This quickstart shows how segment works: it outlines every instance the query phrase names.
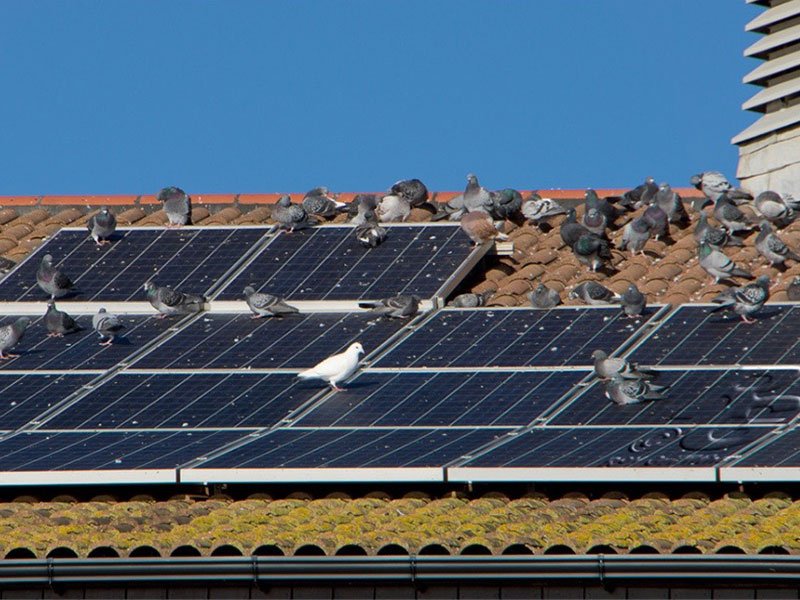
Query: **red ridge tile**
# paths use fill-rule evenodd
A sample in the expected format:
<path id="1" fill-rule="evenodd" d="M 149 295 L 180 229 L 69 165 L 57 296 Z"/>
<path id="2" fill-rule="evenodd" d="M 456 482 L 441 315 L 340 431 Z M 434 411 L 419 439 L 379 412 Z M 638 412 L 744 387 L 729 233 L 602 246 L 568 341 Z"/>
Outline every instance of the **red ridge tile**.
<path id="1" fill-rule="evenodd" d="M 38 204 L 39 200 L 39 196 L 0 196 L 0 207 L 7 206 L 34 206 Z"/>
<path id="2" fill-rule="evenodd" d="M 132 195 L 74 195 L 68 196 L 52 195 L 42 197 L 41 202 L 41 206 L 113 206 L 134 205 L 138 196 Z"/>
<path id="3" fill-rule="evenodd" d="M 275 204 L 283 194 L 238 194 L 238 203 L 247 205 L 252 204 Z M 296 199 L 297 194 L 292 196 L 294 201 L 298 201 Z M 302 199 L 303 195 L 299 195 L 299 199 Z"/>
<path id="4" fill-rule="evenodd" d="M 225 204 L 233 205 L 236 200 L 236 195 L 232 194 L 204 194 L 200 195 L 190 195 L 193 203 L 210 205 Z"/>

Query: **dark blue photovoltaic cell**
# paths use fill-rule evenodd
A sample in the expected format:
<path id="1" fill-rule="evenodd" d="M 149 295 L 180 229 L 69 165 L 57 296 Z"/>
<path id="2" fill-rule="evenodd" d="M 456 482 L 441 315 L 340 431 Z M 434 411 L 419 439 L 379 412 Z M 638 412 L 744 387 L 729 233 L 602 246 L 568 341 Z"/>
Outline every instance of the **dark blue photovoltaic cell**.
<path id="1" fill-rule="evenodd" d="M 96 377 L 95 375 L 18 375 L 0 375 L 0 429 L 15 429 L 35 420 L 43 412 L 66 398 Z"/>
<path id="2" fill-rule="evenodd" d="M 218 457 L 197 465 L 192 468 L 366 468 L 435 467 L 442 466 L 508 433 L 508 429 L 281 429 L 273 431 Z"/>
<path id="3" fill-rule="evenodd" d="M 295 300 L 381 299 L 404 293 L 412 293 L 424 298 L 432 297 L 472 252 L 471 240 L 456 226 L 390 226 L 386 242 L 373 249 L 366 249 L 355 239 L 353 227 L 320 227 L 280 235 L 270 242 L 221 293 L 219 299 L 240 299 L 245 286 L 252 285 L 258 290 Z"/>
<path id="4" fill-rule="evenodd" d="M 734 467 L 800 467 L 800 430 L 792 429 L 775 438 L 773 441 L 750 453 L 742 459 L 729 466 Z"/>
<path id="5" fill-rule="evenodd" d="M 740 452 L 745 446 L 770 433 L 773 427 L 739 427 L 583 428 L 537 428 L 513 437 L 508 441 L 460 466 L 469 467 L 649 467 L 682 467 L 715 466 L 723 460 Z"/>
<path id="6" fill-rule="evenodd" d="M 408 321 L 400 319 L 377 318 L 364 311 L 357 313 L 311 313 L 279 318 L 252 319 L 250 315 L 206 314 L 134 364 L 136 368 L 309 368 L 331 355 L 345 350 L 351 343 L 360 342 L 368 354 L 373 351 L 401 328 Z"/>
<path id="7" fill-rule="evenodd" d="M 62 429 L 126 429 L 191 428 L 268 427 L 276 425 L 291 412 L 319 393 L 328 389 L 325 383 L 319 381 L 301 380 L 290 374 L 257 375 L 253 374 L 134 374 L 125 373 L 117 375 L 59 414 L 55 420 L 46 426 Z"/>
<path id="8" fill-rule="evenodd" d="M 350 383 L 346 392 L 333 395 L 296 423 L 300 426 L 335 426 L 339 427 L 390 426 L 524 426 L 536 419 L 543 411 L 552 407 L 560 397 L 571 390 L 587 373 L 580 371 L 563 372 L 395 373 L 364 372 Z"/>
<path id="9" fill-rule="evenodd" d="M 123 360 L 175 324 L 175 319 L 162 319 L 141 315 L 119 315 L 125 327 L 110 346 L 99 346 L 100 336 L 92 329 L 92 315 L 72 315 L 82 330 L 59 338 L 49 338 L 43 317 L 33 317 L 22 339 L 12 352 L 21 356 L 13 359 L 0 361 L 0 369 L 27 370 L 106 370 Z M 17 316 L 0 317 L 0 326 L 13 322 Z M 61 310 L 69 311 L 69 303 L 60 303 L 56 306 Z"/>
<path id="10" fill-rule="evenodd" d="M 645 365 L 710 365 L 733 364 L 791 364 L 800 363 L 800 339 L 797 334 L 800 324 L 800 307 L 790 305 L 768 304 L 756 315 L 757 323 L 745 324 L 739 316 L 731 312 L 710 312 L 709 307 L 683 306 L 667 320 L 631 354 L 630 359 Z"/>
<path id="11" fill-rule="evenodd" d="M 158 285 L 168 285 L 187 292 L 204 293 L 244 255 L 268 230 L 263 228 L 184 228 L 175 230 L 161 229 L 121 229 L 112 244 L 97 246 L 85 230 L 61 230 L 0 283 L 0 301 L 46 301 L 47 295 L 36 285 L 36 273 L 45 254 L 52 254 L 55 265 L 73 281 L 79 291 L 64 299 L 87 301 L 108 301 L 145 300 L 143 284 L 151 279 Z"/>
<path id="12" fill-rule="evenodd" d="M 22 433 L 0 441 L 0 471 L 108 470 L 131 469 L 172 469 L 245 436 L 244 431 L 223 431 L 203 430 L 197 431 L 163 432 L 49 432 L 39 431 Z"/>
<path id="13" fill-rule="evenodd" d="M 500 309 L 452 310 L 440 311 L 376 363 L 375 367 L 433 367 L 593 365 L 591 354 L 595 349 L 604 349 L 610 353 L 631 336 L 653 314 L 650 308 L 645 316 L 634 319 L 624 317 L 618 307 L 608 308 L 569 308 L 546 311 L 538 310 Z"/>
<path id="14" fill-rule="evenodd" d="M 549 421 L 548 425 L 661 425 L 710 424 L 777 424 L 789 422 L 800 412 L 800 382 L 795 371 L 785 370 L 756 371 L 752 370 L 691 370 L 687 371 L 661 371 L 655 383 L 671 386 L 663 399 L 621 406 L 610 401 L 604 396 L 605 384 L 597 382 L 576 398 L 561 412 Z"/>

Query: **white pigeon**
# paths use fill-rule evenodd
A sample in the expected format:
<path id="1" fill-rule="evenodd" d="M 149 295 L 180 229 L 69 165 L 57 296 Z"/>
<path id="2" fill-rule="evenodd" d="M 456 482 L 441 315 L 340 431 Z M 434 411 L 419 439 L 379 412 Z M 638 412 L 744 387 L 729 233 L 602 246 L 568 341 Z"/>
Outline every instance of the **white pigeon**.
<path id="1" fill-rule="evenodd" d="M 344 391 L 337 384 L 351 376 L 358 368 L 360 355 L 364 353 L 364 349 L 358 341 L 349 346 L 345 352 L 328 357 L 313 367 L 297 374 L 298 377 L 304 379 L 322 379 L 327 381 L 335 391 Z"/>

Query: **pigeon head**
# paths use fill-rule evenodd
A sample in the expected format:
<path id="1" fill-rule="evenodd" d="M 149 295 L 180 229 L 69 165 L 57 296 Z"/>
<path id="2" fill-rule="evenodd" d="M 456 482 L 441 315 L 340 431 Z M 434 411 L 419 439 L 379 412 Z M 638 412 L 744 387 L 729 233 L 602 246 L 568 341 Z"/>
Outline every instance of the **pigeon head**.
<path id="1" fill-rule="evenodd" d="M 535 291 L 536 291 L 537 294 L 541 294 L 544 293 L 548 289 L 544 283 L 539 283 Z"/>
<path id="2" fill-rule="evenodd" d="M 653 176 L 649 176 L 645 178 L 645 183 L 648 184 L 654 184 L 655 182 L 655 180 Z"/>
<path id="3" fill-rule="evenodd" d="M 55 300 L 51 297 L 47 302 L 48 309 L 53 308 L 55 308 Z"/>
<path id="4" fill-rule="evenodd" d="M 692 175 L 689 181 L 690 185 L 694 186 L 697 189 L 701 189 L 702 185 L 702 174 Z"/>
<path id="5" fill-rule="evenodd" d="M 608 357 L 607 353 L 602 350 L 598 349 L 594 351 L 593 351 L 592 355 L 591 355 L 594 360 L 604 360 Z"/>
<path id="6" fill-rule="evenodd" d="M 577 287 L 570 291 L 569 296 L 570 299 L 576 299 L 580 298 L 580 292 L 579 287 Z"/>
<path id="7" fill-rule="evenodd" d="M 291 198 L 289 195 L 285 194 L 283 195 L 282 195 L 278 201 L 278 204 L 283 207 L 287 207 L 291 205 Z"/>
<path id="8" fill-rule="evenodd" d="M 585 192 L 585 198 L 586 200 L 595 201 L 599 201 L 599 198 L 595 190 L 591 188 L 587 188 Z"/>
<path id="9" fill-rule="evenodd" d="M 659 186 L 659 190 L 663 192 L 667 192 L 671 190 L 669 183 L 665 182 L 662 182 Z"/>
<path id="10" fill-rule="evenodd" d="M 143 285 L 143 289 L 148 293 L 154 290 L 155 286 L 152 282 L 148 281 Z"/>
<path id="11" fill-rule="evenodd" d="M 329 189 L 324 186 L 319 186 L 309 191 L 305 196 L 329 196 Z"/>
<path id="12" fill-rule="evenodd" d="M 361 346 L 360 342 L 355 342 L 347 349 L 354 352 L 355 352 L 359 355 L 364 354 L 365 352 L 362 345 Z"/>
<path id="13" fill-rule="evenodd" d="M 157 196 L 157 200 L 163 203 L 171 199 L 177 198 L 187 195 L 181 188 L 174 186 L 169 186 L 171 187 L 166 187 L 160 190 Z"/>
<path id="14" fill-rule="evenodd" d="M 102 307 L 98 309 L 98 314 L 105 314 L 107 312 L 105 308 Z"/>
<path id="15" fill-rule="evenodd" d="M 762 275 L 756 280 L 755 284 L 768 291 L 770 286 L 770 279 L 768 275 Z"/>
<path id="16" fill-rule="evenodd" d="M 49 266 L 52 264 L 53 258 L 49 253 L 42 258 L 42 264 L 48 265 Z"/>
<path id="17" fill-rule="evenodd" d="M 102 206 L 99 212 L 104 215 L 108 214 L 109 212 L 109 211 L 108 207 L 104 206 Z"/>

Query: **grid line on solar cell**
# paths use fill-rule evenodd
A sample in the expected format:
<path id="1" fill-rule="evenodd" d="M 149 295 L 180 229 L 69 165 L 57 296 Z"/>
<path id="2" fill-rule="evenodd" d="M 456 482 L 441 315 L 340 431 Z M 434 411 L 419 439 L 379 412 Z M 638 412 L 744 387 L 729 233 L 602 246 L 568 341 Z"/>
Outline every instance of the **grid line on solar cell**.
<path id="1" fill-rule="evenodd" d="M 249 229 L 186 228 L 178 230 L 156 229 L 125 229 L 111 245 L 97 246 L 84 230 L 63 229 L 26 259 L 0 283 L 0 300 L 13 301 L 31 301 L 44 300 L 47 296 L 36 284 L 36 272 L 44 255 L 51 254 L 56 267 L 63 271 L 76 285 L 78 292 L 65 297 L 69 299 L 104 301 L 144 300 L 143 283 L 152 280 L 158 285 L 166 285 L 195 293 L 204 293 L 220 280 L 245 253 L 265 235 L 267 229 Z"/>
<path id="2" fill-rule="evenodd" d="M 598 347 L 613 351 L 636 333 L 654 311 L 650 310 L 644 318 L 624 319 L 618 307 L 604 308 L 564 308 L 545 311 L 530 309 L 507 309 L 443 310 L 435 313 L 412 333 L 379 358 L 373 366 L 380 367 L 531 366 L 592 365 L 591 353 Z"/>
<path id="3" fill-rule="evenodd" d="M 20 428 L 33 421 L 45 410 L 71 396 L 96 377 L 96 375 L 78 374 L 42 375 L 31 374 L 27 375 L 0 375 L 0 427 L 12 429 Z"/>
<path id="4" fill-rule="evenodd" d="M 597 381 L 550 419 L 547 425 L 645 425 L 730 424 L 739 425 L 788 423 L 800 413 L 800 384 L 794 370 L 715 370 L 662 370 L 654 383 L 670 386 L 662 399 L 621 406 L 615 404 L 604 396 L 605 382 Z"/>
<path id="5" fill-rule="evenodd" d="M 422 226 L 390 226 L 387 241 L 373 249 L 364 249 L 353 235 L 354 227 L 320 227 L 277 236 L 259 252 L 248 263 L 218 295 L 220 299 L 239 299 L 245 286 L 253 285 L 257 290 L 296 300 L 380 299 L 403 293 L 413 293 L 423 298 L 433 297 L 443 284 L 466 260 L 473 251 L 469 239 L 461 233 L 457 225 Z"/>
<path id="6" fill-rule="evenodd" d="M 800 467 L 800 430 L 792 428 L 752 450 L 728 466 L 737 467 Z"/>

